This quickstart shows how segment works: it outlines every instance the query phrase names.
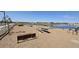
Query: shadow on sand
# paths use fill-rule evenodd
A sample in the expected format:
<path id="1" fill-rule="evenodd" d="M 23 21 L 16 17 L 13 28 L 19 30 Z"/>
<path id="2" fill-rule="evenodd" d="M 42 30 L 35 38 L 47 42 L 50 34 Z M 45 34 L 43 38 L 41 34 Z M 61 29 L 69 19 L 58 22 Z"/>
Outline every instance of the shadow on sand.
<path id="1" fill-rule="evenodd" d="M 18 41 L 17 42 L 18 44 L 21 43 L 32 40 L 36 40 L 33 38 L 29 38 L 29 39 Z"/>

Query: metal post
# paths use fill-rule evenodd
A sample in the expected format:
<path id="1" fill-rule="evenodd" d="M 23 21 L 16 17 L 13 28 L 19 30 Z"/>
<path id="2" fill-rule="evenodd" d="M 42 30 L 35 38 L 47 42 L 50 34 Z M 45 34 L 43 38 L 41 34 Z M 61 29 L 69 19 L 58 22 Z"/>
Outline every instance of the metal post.
<path id="1" fill-rule="evenodd" d="M 5 11 L 3 11 L 4 15 L 5 26 L 6 28 L 6 22 Z"/>
<path id="2" fill-rule="evenodd" d="M 9 23 L 10 18 L 9 17 L 7 21 L 8 29 L 8 33 L 10 32 L 10 28 L 9 25 L 10 21 Z"/>
<path id="3" fill-rule="evenodd" d="M 3 13 L 3 19 L 6 21 L 5 17 L 5 11 L 0 11 L 1 12 Z M 6 23 L 5 21 L 5 25 Z"/>
<path id="4" fill-rule="evenodd" d="M 5 11 L 3 11 L 4 16 L 4 20 L 5 28 L 5 33 L 6 31 L 6 27 L 7 29 L 6 24 L 6 22 Z"/>

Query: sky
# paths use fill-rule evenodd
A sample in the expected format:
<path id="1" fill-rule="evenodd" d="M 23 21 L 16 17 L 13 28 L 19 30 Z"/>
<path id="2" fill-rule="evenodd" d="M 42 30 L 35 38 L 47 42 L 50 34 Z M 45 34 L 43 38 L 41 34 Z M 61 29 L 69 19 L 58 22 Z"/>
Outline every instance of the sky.
<path id="1" fill-rule="evenodd" d="M 20 22 L 18 21 L 23 22 L 62 22 L 75 23 L 79 23 L 79 11 L 6 11 L 6 15 L 8 15 L 12 20 L 13 21 Z M 0 11 L 0 20 L 3 15 Z"/>

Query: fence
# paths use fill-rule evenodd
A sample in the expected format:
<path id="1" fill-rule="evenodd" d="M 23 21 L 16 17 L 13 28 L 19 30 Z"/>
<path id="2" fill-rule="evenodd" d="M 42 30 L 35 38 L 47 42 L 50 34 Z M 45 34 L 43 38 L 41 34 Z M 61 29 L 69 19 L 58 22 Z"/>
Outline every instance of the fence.
<path id="1" fill-rule="evenodd" d="M 6 25 L 0 26 L 0 39 L 2 39 L 7 33 L 8 35 L 8 33 L 15 25 L 15 23 L 11 23 L 11 25 L 10 23 L 8 28 L 8 25 Z"/>

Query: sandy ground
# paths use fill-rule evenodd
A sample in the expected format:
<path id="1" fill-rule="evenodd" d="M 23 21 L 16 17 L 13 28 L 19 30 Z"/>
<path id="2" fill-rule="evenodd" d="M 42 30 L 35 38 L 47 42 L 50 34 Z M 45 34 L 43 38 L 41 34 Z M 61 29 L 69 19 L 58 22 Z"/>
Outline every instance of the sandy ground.
<path id="1" fill-rule="evenodd" d="M 48 29 L 50 30 L 48 31 L 52 33 L 45 33 L 46 32 L 42 33 L 37 30 L 37 29 L 45 26 L 34 26 L 32 27 L 24 25 L 25 26 L 16 26 L 12 29 L 10 33 L 1 40 L 0 41 L 0 47 L 3 48 L 79 48 L 79 35 L 72 34 L 71 32 L 67 32 L 69 31 L 65 29 Z M 37 37 L 37 39 L 28 40 L 26 39 L 27 40 L 20 42 L 22 43 L 17 43 L 17 37 L 18 35 L 27 34 L 28 33 L 36 33 Z"/>

